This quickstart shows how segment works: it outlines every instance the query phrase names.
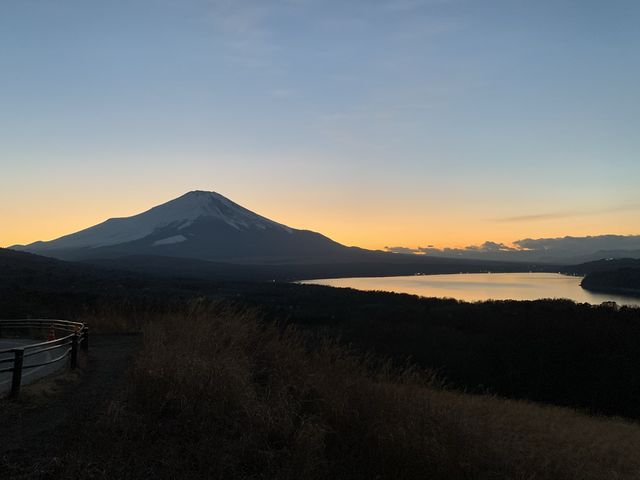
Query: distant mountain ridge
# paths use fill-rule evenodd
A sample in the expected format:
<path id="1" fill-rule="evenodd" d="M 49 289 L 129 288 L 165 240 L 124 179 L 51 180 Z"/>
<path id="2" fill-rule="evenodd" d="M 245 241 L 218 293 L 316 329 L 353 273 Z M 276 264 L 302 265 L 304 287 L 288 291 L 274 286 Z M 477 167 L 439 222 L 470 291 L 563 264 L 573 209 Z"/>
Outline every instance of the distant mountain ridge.
<path id="1" fill-rule="evenodd" d="M 600 260 L 588 262 L 576 265 L 563 267 L 563 272 L 578 275 L 585 275 L 597 272 L 612 271 L 631 268 L 635 268 L 640 269 L 640 258 L 605 258 Z"/>
<path id="2" fill-rule="evenodd" d="M 24 246 L 18 245 L 10 248 L 66 260 L 82 260 L 100 258 L 115 258 L 133 255 L 148 255 L 198 259 L 203 260 L 260 263 L 291 263 L 351 257 L 367 251 L 355 248 L 346 247 L 316 232 L 291 228 L 254 213 L 215 192 L 193 191 L 132 217 L 112 218 L 92 227 L 46 242 L 40 241 Z"/>

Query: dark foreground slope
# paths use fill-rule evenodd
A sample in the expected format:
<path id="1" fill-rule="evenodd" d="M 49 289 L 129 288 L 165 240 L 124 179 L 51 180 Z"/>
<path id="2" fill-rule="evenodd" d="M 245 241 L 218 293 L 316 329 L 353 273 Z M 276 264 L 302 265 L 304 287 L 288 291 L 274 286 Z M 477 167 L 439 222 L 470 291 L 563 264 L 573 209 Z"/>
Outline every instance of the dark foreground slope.
<path id="1" fill-rule="evenodd" d="M 112 479 L 156 478 L 239 479 L 255 478 L 288 479 L 508 479 L 568 480 L 635 479 L 640 471 L 640 426 L 620 420 L 588 417 L 570 410 L 484 396 L 472 396 L 445 390 L 433 381 L 431 373 L 414 368 L 393 369 L 370 356 L 366 359 L 321 335 L 266 324 L 259 312 L 198 300 L 179 312 L 154 315 L 144 329 L 144 344 L 123 388 L 95 403 L 45 449 L 10 450 L 0 457 L 1 478 Z"/>
<path id="2" fill-rule="evenodd" d="M 256 305 L 270 305 L 292 323 L 335 333 L 360 348 L 398 359 L 405 359 L 436 371 L 453 387 L 472 392 L 491 392 L 505 396 L 585 409 L 597 414 L 622 415 L 640 419 L 640 407 L 636 399 L 640 397 L 640 308 L 595 306 L 565 300 L 462 302 L 450 299 L 421 298 L 409 295 L 307 286 L 292 286 L 250 293 Z"/>

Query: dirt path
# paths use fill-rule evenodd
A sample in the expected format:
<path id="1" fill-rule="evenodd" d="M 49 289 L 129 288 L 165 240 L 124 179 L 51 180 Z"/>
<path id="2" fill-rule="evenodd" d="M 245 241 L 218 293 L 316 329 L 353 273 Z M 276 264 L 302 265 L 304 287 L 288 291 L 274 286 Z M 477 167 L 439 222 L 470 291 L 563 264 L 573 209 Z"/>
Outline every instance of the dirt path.
<path id="1" fill-rule="evenodd" d="M 100 407 L 114 395 L 115 391 L 122 382 L 133 355 L 141 343 L 141 337 L 137 335 L 91 335 L 88 361 L 78 374 L 71 373 L 50 379 L 26 388 L 20 400 L 16 403 L 5 401 L 0 404 L 0 478 L 5 478 L 4 473 L 10 473 L 16 466 L 25 466 L 39 458 L 50 457 L 55 454 L 61 444 L 61 440 L 82 422 L 99 415 L 104 409 Z"/>

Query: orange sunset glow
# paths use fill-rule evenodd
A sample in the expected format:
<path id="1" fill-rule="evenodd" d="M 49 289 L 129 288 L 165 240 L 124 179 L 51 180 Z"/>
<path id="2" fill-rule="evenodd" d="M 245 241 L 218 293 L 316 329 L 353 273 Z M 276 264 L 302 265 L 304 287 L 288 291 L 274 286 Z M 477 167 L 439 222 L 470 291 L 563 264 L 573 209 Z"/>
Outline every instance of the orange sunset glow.
<path id="1" fill-rule="evenodd" d="M 345 245 L 374 249 L 400 245 L 413 247 L 433 245 L 440 248 L 447 247 L 461 248 L 470 245 L 476 245 L 488 240 L 508 244 L 522 238 L 598 235 L 605 231 L 627 236 L 636 233 L 635 225 L 637 214 L 633 209 L 591 214 L 580 212 L 563 214 L 556 218 L 509 220 L 482 217 L 482 208 L 450 204 L 445 212 L 406 209 L 401 203 L 394 205 L 373 196 L 363 201 L 347 203 L 341 198 L 302 198 L 297 195 L 259 196 L 249 193 L 244 202 L 239 195 L 229 195 L 242 205 L 262 215 L 293 227 L 318 231 Z M 155 198 L 137 193 L 140 198 L 136 206 L 129 197 L 102 198 L 89 195 L 80 204 L 72 194 L 46 200 L 25 198 L 21 203 L 19 212 L 4 208 L 3 219 L 12 228 L 0 231 L 0 244 L 6 246 L 31 243 L 37 240 L 49 240 L 90 227 L 109 218 L 135 215 L 176 196 L 179 192 L 155 192 Z"/>

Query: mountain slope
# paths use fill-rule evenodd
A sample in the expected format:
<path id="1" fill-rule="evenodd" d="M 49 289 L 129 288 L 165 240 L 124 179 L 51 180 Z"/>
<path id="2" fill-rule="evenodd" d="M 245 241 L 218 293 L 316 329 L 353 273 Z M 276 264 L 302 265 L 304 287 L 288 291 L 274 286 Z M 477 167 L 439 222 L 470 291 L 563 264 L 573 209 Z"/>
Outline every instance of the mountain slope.
<path id="1" fill-rule="evenodd" d="M 596 261 L 588 262 L 575 265 L 562 267 L 563 273 L 568 273 L 572 274 L 585 275 L 596 272 L 609 271 L 614 271 L 627 268 L 640 268 L 640 258 L 607 258 Z"/>
<path id="2" fill-rule="evenodd" d="M 110 219 L 90 228 L 46 242 L 36 242 L 26 246 L 13 246 L 14 249 L 70 260 L 79 260 L 101 258 L 115 258 L 133 255 L 147 255 L 192 258 L 213 261 L 228 261 L 244 263 L 292 263 L 349 257 L 365 251 L 346 247 L 316 232 L 293 229 L 256 214 L 214 192 L 192 191 L 178 198 L 131 217 Z"/>

